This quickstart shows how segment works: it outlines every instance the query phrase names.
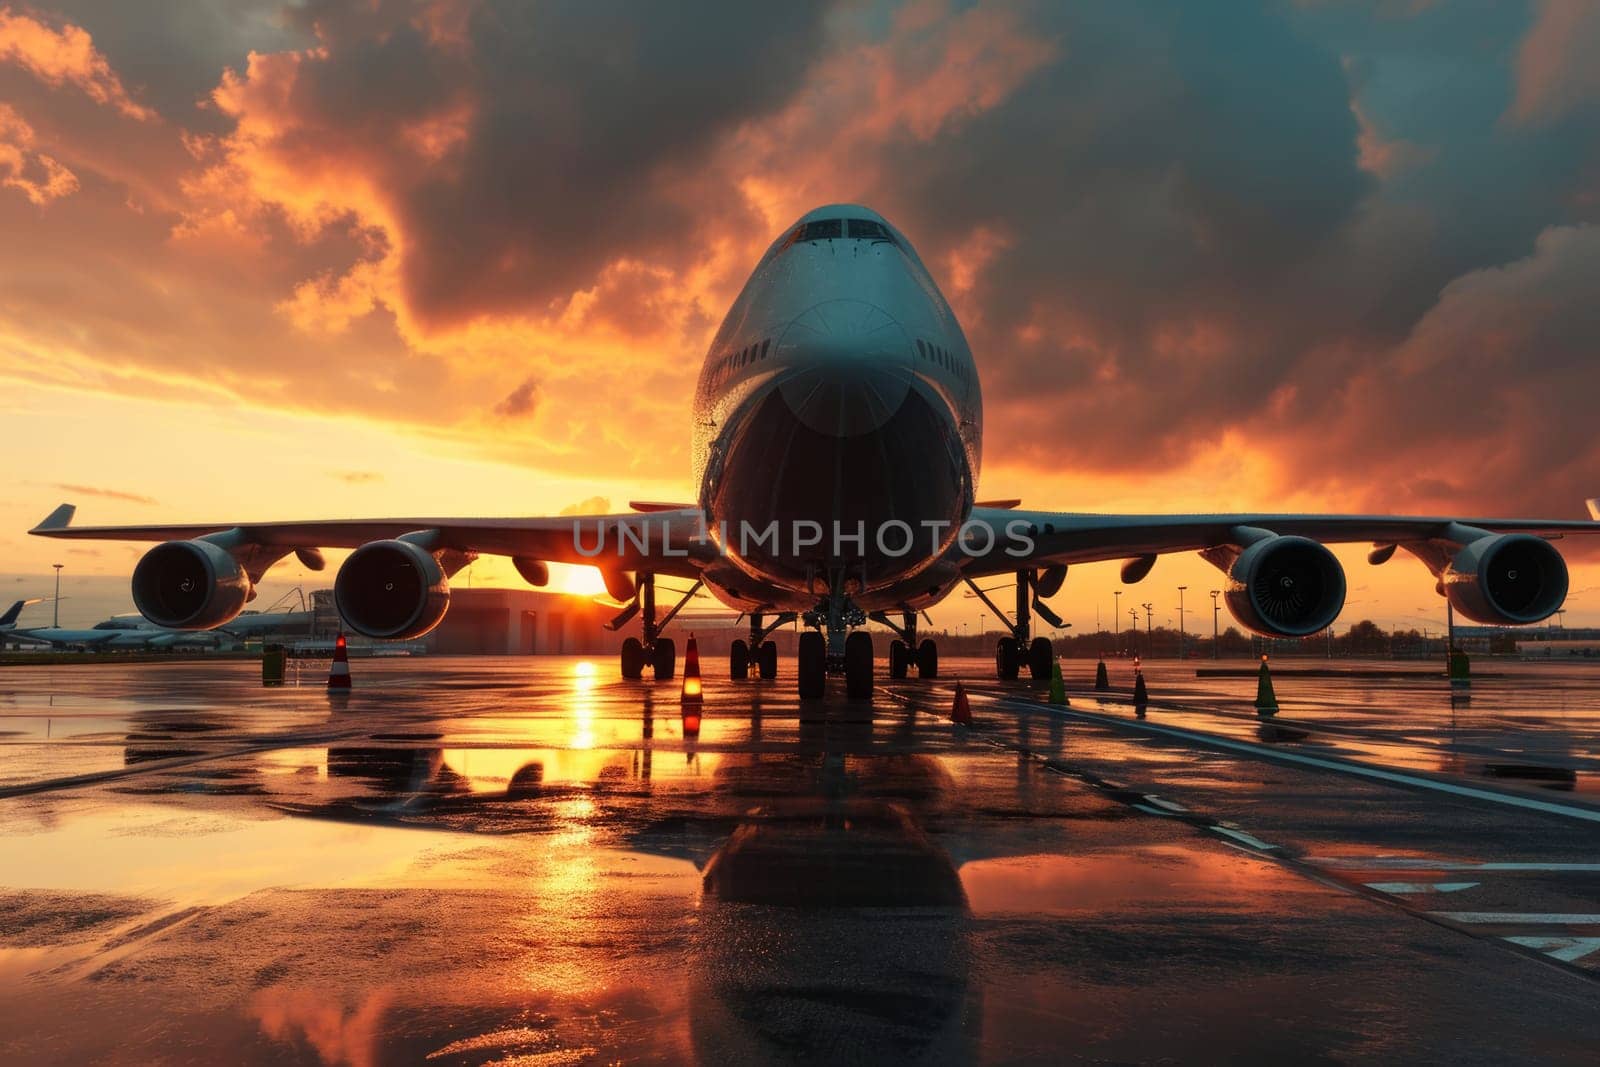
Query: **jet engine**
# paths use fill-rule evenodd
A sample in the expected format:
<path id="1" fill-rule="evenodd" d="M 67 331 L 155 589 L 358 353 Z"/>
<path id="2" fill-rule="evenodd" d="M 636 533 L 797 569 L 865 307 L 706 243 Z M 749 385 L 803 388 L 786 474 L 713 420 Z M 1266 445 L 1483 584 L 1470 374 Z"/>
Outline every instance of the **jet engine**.
<path id="1" fill-rule="evenodd" d="M 170 541 L 152 548 L 140 560 L 132 574 L 132 596 L 138 611 L 150 622 L 169 629 L 202 630 L 216 627 L 235 619 L 251 596 L 252 584 L 244 570 L 227 550 L 205 540 Z"/>
<path id="2" fill-rule="evenodd" d="M 1225 595 L 1231 613 L 1243 625 L 1256 632 L 1270 636 L 1301 637 L 1323 630 L 1337 618 L 1345 602 L 1346 586 L 1343 569 L 1331 552 L 1320 543 L 1304 537 L 1269 535 L 1244 546 L 1226 569 L 1230 580 Z"/>
<path id="3" fill-rule="evenodd" d="M 1563 557 L 1546 539 L 1526 534 L 1503 534 L 1482 537 L 1464 544 L 1439 575 L 1441 590 L 1456 610 L 1477 623 L 1496 625 L 1535 623 L 1549 617 L 1563 605 L 1568 589 L 1568 572 Z"/>
<path id="4" fill-rule="evenodd" d="M 334 583 L 334 599 L 339 614 L 351 628 L 365 636 L 382 639 L 411 639 L 427 633 L 440 623 L 448 607 L 450 594 L 447 576 L 433 554 L 405 540 L 384 540 L 369 543 L 355 550 L 341 567 Z"/>

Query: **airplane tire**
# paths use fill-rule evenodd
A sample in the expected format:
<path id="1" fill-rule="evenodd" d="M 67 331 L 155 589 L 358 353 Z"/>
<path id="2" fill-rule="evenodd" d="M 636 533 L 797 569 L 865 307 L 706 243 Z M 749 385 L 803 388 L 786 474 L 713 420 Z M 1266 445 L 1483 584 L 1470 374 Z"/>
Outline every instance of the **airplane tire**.
<path id="1" fill-rule="evenodd" d="M 651 651 L 651 659 L 655 680 L 660 681 L 670 680 L 674 677 L 675 669 L 675 642 L 669 638 L 659 638 Z"/>
<path id="2" fill-rule="evenodd" d="M 758 658 L 759 675 L 762 679 L 771 680 L 777 678 L 778 664 L 778 651 L 777 644 L 769 639 L 760 646 Z"/>
<path id="3" fill-rule="evenodd" d="M 918 670 L 918 677 L 925 679 L 936 679 L 938 675 L 938 651 L 936 643 L 931 639 L 924 639 L 917 649 L 916 662 Z"/>
<path id="4" fill-rule="evenodd" d="M 1053 647 L 1049 639 L 1041 636 L 1034 638 L 1029 646 L 1027 660 L 1031 678 L 1035 681 L 1050 681 L 1054 659 Z"/>
<path id="5" fill-rule="evenodd" d="M 809 631 L 800 635 L 798 653 L 798 688 L 801 699 L 819 699 L 823 697 L 826 685 L 826 649 L 824 639 L 820 633 Z"/>
<path id="6" fill-rule="evenodd" d="M 845 650 L 847 694 L 852 699 L 870 699 L 873 691 L 874 659 L 872 637 L 865 630 L 857 630 L 848 636 Z"/>
<path id="7" fill-rule="evenodd" d="M 908 672 L 908 662 L 910 658 L 907 647 L 902 641 L 896 639 L 891 641 L 888 654 L 889 666 L 889 676 L 893 679 L 902 679 L 906 677 Z"/>
<path id="8" fill-rule="evenodd" d="M 629 679 L 638 679 L 642 678 L 646 658 L 643 646 L 639 639 L 632 637 L 627 637 L 622 644 L 620 656 L 622 677 Z"/>
<path id="9" fill-rule="evenodd" d="M 996 658 L 997 676 L 1002 680 L 1015 680 L 1018 676 L 1021 656 L 1019 643 L 1013 638 L 1007 637 L 999 639 L 996 648 Z"/>
<path id="10" fill-rule="evenodd" d="M 750 664 L 749 647 L 743 639 L 735 639 L 732 643 L 730 651 L 730 677 L 735 680 L 748 678 Z"/>

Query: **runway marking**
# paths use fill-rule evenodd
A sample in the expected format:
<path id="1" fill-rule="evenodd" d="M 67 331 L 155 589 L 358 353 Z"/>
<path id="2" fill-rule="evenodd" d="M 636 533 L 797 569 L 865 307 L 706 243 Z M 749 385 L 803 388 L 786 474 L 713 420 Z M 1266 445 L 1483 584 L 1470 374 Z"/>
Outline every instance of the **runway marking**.
<path id="1" fill-rule="evenodd" d="M 1334 869 L 1377 870 L 1383 869 L 1406 870 L 1512 872 L 1600 873 L 1600 863 L 1566 862 L 1472 862 L 1437 860 L 1433 859 L 1382 856 L 1366 858 L 1332 857 L 1306 857 L 1307 862 Z"/>
<path id="2" fill-rule="evenodd" d="M 1367 887 L 1384 893 L 1393 894 L 1447 893 L 1462 891 L 1482 884 L 1477 882 L 1440 882 L 1436 883 L 1416 882 L 1364 882 Z"/>
<path id="3" fill-rule="evenodd" d="M 1056 715 L 1128 730 L 1138 731 L 1259 758 L 1297 764 L 1414 788 L 1424 789 L 1596 823 L 1600 823 L 1600 809 L 1577 807 L 1514 794 L 1504 793 L 1381 768 L 1351 760 L 1313 756 L 1230 739 L 1216 735 L 1140 721 L 1133 721 L 1072 709 L 1002 698 L 997 703 L 1031 712 L 1044 708 Z"/>
<path id="4" fill-rule="evenodd" d="M 1213 824 L 1207 828 L 1246 844 L 1256 849 L 1264 851 L 1277 849 L 1278 846 L 1265 842 L 1246 832 L 1219 825 Z"/>
<path id="5" fill-rule="evenodd" d="M 1590 913 L 1528 913 L 1506 912 L 1458 912 L 1436 911 L 1428 913 L 1434 916 L 1457 922 L 1472 924 L 1568 925 L 1600 925 L 1600 914 Z"/>
<path id="6" fill-rule="evenodd" d="M 1600 938 L 1535 937 L 1531 936 L 1504 937 L 1506 941 L 1542 952 L 1563 962 L 1572 963 L 1600 949 Z"/>

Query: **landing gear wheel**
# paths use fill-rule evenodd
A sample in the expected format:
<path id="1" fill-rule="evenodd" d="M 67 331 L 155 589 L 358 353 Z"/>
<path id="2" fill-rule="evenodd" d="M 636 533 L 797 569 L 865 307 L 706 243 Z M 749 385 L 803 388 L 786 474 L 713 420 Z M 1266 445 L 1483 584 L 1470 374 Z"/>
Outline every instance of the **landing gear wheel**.
<path id="1" fill-rule="evenodd" d="M 1031 677 L 1035 681 L 1048 681 L 1051 677 L 1054 659 L 1053 648 L 1049 640 L 1042 636 L 1033 638 L 1028 650 L 1027 661 Z"/>
<path id="2" fill-rule="evenodd" d="M 730 677 L 735 680 L 747 678 L 749 673 L 750 659 L 748 646 L 743 639 L 735 639 L 732 643 L 730 651 Z"/>
<path id="3" fill-rule="evenodd" d="M 646 658 L 643 646 L 639 639 L 632 637 L 627 637 L 622 644 L 620 656 L 622 677 L 626 679 L 638 679 L 642 678 Z"/>
<path id="4" fill-rule="evenodd" d="M 820 633 L 809 631 L 800 635 L 798 653 L 798 686 L 801 699 L 819 699 L 824 695 L 826 683 L 826 651 L 824 639 Z"/>
<path id="5" fill-rule="evenodd" d="M 847 637 L 845 651 L 847 694 L 852 699 L 871 699 L 873 688 L 874 660 L 871 634 L 858 629 Z"/>
<path id="6" fill-rule="evenodd" d="M 661 638 L 656 641 L 651 653 L 651 659 L 655 680 L 660 681 L 670 680 L 674 677 L 675 669 L 675 642 L 669 638 Z"/>
<path id="7" fill-rule="evenodd" d="M 775 641 L 767 640 L 761 646 L 757 657 L 760 679 L 771 680 L 777 678 L 778 662 L 778 649 Z"/>
<path id="8" fill-rule="evenodd" d="M 918 647 L 916 658 L 919 678 L 928 679 L 936 679 L 938 675 L 938 651 L 936 643 L 931 639 L 924 639 Z"/>
<path id="9" fill-rule="evenodd" d="M 998 640 L 996 648 L 996 665 L 998 678 L 1005 680 L 1013 680 L 1018 677 L 1021 656 L 1019 643 L 1013 638 L 1007 637 Z"/>
<path id="10" fill-rule="evenodd" d="M 901 641 L 897 639 L 891 641 L 889 648 L 889 674 L 892 679 L 903 679 L 907 676 L 910 654 L 906 645 Z"/>

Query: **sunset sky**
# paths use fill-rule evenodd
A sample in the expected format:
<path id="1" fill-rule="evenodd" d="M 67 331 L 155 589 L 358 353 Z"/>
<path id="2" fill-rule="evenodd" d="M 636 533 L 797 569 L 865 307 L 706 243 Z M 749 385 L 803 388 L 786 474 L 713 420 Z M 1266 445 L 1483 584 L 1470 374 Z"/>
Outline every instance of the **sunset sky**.
<path id="1" fill-rule="evenodd" d="M 510 0 L 18 4 L 0 0 L 0 413 L 9 445 L 0 484 L 0 572 L 40 577 L 5 587 L 47 592 L 52 561 L 74 576 L 127 574 L 140 547 L 50 544 L 24 531 L 64 499 L 90 524 L 414 514 L 525 515 L 624 507 L 630 499 L 691 500 L 688 404 L 711 333 L 767 243 L 805 209 L 837 200 L 871 204 L 911 237 L 963 321 L 980 369 L 988 426 L 980 496 L 1083 511 L 1348 510 L 1578 518 L 1600 487 L 1600 6 L 1581 0 L 1499 4 L 1387 0 L 1266 4 L 725 4 L 541 4 Z M 1344 619 L 1437 626 L 1444 610 L 1422 565 L 1404 556 L 1377 570 L 1345 550 L 1351 595 Z M 1165 560 L 1122 603 L 1152 601 L 1174 618 L 1179 583 L 1192 611 L 1223 576 L 1193 556 Z M 1080 629 L 1109 614 L 1115 565 L 1075 570 L 1055 604 Z M 1574 570 L 1567 624 L 1600 624 L 1600 555 L 1565 543 Z M 475 584 L 521 584 L 506 560 L 474 565 Z M 949 626 L 977 615 L 958 595 L 934 619 Z"/>

